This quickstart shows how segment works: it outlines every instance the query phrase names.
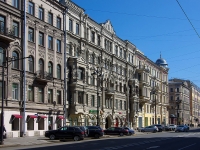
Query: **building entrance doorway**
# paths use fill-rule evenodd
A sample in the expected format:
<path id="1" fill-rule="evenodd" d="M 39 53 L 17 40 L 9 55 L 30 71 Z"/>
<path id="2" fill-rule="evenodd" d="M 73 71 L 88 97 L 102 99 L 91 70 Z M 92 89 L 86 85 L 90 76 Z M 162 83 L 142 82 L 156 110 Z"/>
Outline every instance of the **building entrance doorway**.
<path id="1" fill-rule="evenodd" d="M 110 127 L 111 127 L 111 120 L 109 116 L 106 118 L 106 122 L 105 127 L 106 129 Z"/>

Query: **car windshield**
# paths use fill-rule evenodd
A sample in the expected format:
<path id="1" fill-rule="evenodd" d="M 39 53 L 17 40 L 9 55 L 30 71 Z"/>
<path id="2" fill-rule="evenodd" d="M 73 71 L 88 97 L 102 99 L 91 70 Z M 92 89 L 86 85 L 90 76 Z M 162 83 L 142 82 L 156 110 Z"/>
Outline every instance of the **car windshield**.
<path id="1" fill-rule="evenodd" d="M 183 125 L 179 125 L 178 127 L 185 127 Z"/>

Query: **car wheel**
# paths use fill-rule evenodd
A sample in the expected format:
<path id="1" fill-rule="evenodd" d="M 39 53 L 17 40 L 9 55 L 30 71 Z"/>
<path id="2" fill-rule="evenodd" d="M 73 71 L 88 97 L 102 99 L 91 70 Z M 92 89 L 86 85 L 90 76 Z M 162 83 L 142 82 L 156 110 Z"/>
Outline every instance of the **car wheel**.
<path id="1" fill-rule="evenodd" d="M 52 134 L 49 136 L 50 140 L 55 140 L 55 136 L 56 135 Z"/>
<path id="2" fill-rule="evenodd" d="M 95 137 L 97 139 L 100 137 L 99 134 L 95 134 L 94 138 Z"/>
<path id="3" fill-rule="evenodd" d="M 74 141 L 79 141 L 80 139 L 80 137 L 78 136 L 74 136 Z"/>
<path id="4" fill-rule="evenodd" d="M 123 136 L 125 134 L 121 133 L 120 132 L 120 136 Z"/>

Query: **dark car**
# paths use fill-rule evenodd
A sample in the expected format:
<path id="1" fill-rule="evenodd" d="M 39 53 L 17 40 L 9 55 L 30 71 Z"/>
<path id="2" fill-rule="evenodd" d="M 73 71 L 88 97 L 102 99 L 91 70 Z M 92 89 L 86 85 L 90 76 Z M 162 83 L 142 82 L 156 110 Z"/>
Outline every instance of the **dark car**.
<path id="1" fill-rule="evenodd" d="M 78 127 L 79 128 L 84 132 L 84 136 L 87 137 L 88 137 L 89 132 L 86 126 L 75 126 L 73 127 Z"/>
<path id="2" fill-rule="evenodd" d="M 98 138 L 104 135 L 104 130 L 99 126 L 86 126 L 86 127 L 88 130 L 88 137 L 91 137 Z"/>
<path id="3" fill-rule="evenodd" d="M 84 138 L 84 133 L 80 128 L 76 127 L 71 127 L 65 126 L 63 127 L 62 127 L 56 130 L 50 130 L 45 132 L 45 137 L 47 137 L 51 139 L 51 140 L 60 139 L 74 139 L 74 141 L 76 141 L 83 140 Z"/>
<path id="4" fill-rule="evenodd" d="M 133 129 L 126 127 L 123 128 L 127 130 L 128 130 L 128 135 L 132 135 L 136 133 L 135 132 Z"/>
<path id="5" fill-rule="evenodd" d="M 164 130 L 166 131 L 170 131 L 170 130 L 169 126 L 164 126 Z"/>
<path id="6" fill-rule="evenodd" d="M 105 130 L 104 131 L 105 134 L 110 135 L 120 135 L 121 136 L 130 134 L 129 133 L 129 131 L 128 130 L 121 127 L 111 127 Z"/>
<path id="7" fill-rule="evenodd" d="M 158 129 L 158 132 L 162 132 L 164 128 L 163 127 L 162 125 L 158 124 L 154 124 L 154 127 L 155 125 Z"/>
<path id="8" fill-rule="evenodd" d="M 188 127 L 189 126 L 182 125 L 178 125 L 175 130 L 175 132 L 187 132 L 189 130 Z"/>

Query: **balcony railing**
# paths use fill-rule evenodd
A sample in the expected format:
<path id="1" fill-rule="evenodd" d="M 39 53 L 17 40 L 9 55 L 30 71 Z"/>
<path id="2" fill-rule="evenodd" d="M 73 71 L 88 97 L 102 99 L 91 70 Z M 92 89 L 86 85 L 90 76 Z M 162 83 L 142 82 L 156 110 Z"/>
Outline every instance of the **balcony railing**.
<path id="1" fill-rule="evenodd" d="M 14 31 L 8 28 L 5 28 L 4 24 L 3 26 L 1 22 L 0 21 L 0 35 L 8 36 L 8 37 L 12 38 L 16 37 L 14 35 Z"/>
<path id="2" fill-rule="evenodd" d="M 53 75 L 45 71 L 40 70 L 36 72 L 36 77 L 40 79 L 47 80 L 52 80 L 53 79 Z"/>

